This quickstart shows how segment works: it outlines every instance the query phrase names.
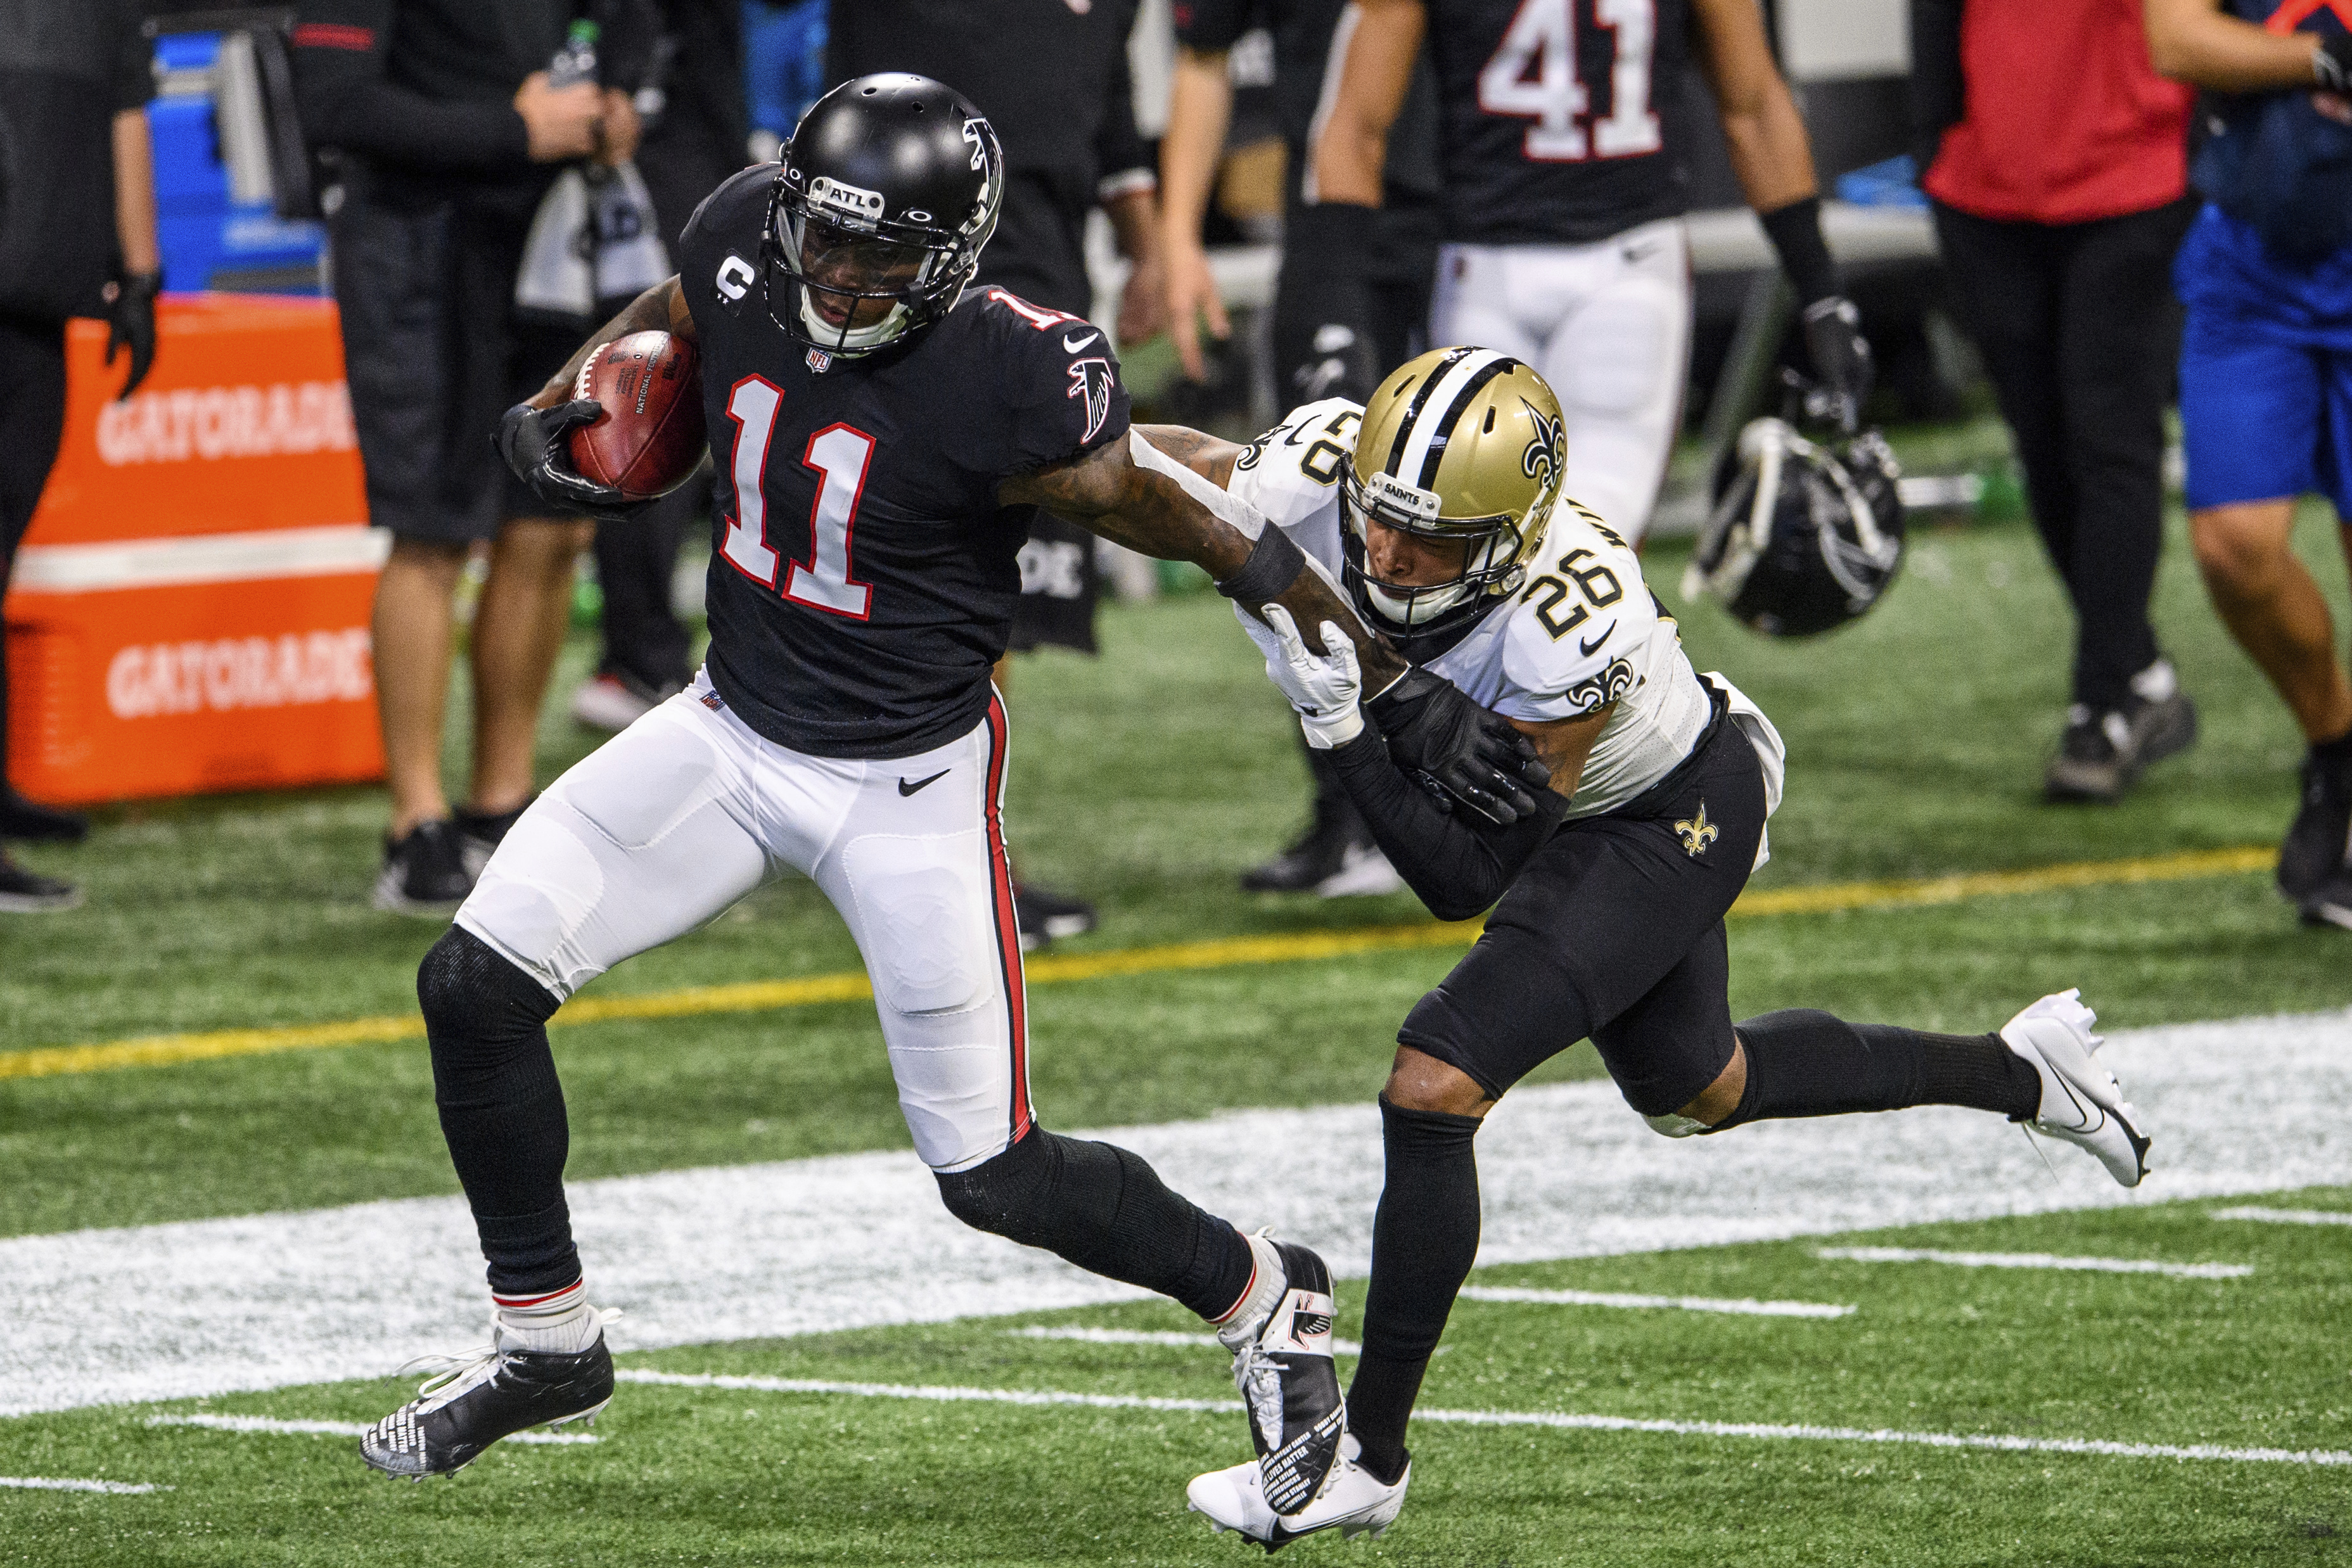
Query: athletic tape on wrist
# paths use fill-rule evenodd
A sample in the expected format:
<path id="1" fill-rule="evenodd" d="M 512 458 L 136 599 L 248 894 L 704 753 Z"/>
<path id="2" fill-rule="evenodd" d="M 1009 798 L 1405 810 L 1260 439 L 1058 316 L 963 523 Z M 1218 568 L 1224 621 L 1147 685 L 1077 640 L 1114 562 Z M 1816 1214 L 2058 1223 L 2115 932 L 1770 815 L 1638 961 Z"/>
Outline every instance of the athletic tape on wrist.
<path id="1" fill-rule="evenodd" d="M 1215 581 L 1217 591 L 1248 609 L 1279 599 L 1306 569 L 1306 556 L 1279 527 L 1267 527 L 1256 539 L 1247 559 L 1232 576 Z"/>

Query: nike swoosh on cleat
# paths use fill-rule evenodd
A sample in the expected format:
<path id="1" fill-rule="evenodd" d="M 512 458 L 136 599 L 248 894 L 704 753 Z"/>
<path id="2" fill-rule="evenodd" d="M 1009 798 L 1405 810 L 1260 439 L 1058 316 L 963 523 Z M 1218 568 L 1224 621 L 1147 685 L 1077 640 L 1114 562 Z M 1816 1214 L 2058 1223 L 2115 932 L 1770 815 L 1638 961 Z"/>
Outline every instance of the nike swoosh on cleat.
<path id="1" fill-rule="evenodd" d="M 902 797 L 911 796 L 946 775 L 951 768 L 939 772 L 911 783 L 902 777 L 898 781 L 898 790 Z"/>
<path id="2" fill-rule="evenodd" d="M 1066 352 L 1076 353 L 1097 340 L 1100 336 L 1099 332 L 1092 332 L 1074 341 L 1066 334 L 1061 342 Z"/>

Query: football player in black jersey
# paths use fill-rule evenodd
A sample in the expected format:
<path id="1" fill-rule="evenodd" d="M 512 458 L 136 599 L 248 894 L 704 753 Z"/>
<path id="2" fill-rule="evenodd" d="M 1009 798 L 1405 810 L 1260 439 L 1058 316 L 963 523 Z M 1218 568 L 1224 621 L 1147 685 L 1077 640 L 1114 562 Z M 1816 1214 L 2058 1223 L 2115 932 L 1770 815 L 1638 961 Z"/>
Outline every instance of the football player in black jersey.
<path id="1" fill-rule="evenodd" d="M 1096 328 L 998 289 L 964 290 L 998 213 L 1003 159 L 991 126 L 964 99 L 924 77 L 857 78 L 810 108 L 781 162 L 741 172 L 703 203 L 681 237 L 681 273 L 640 297 L 500 429 L 507 459 L 539 492 L 604 512 L 625 511 L 624 498 L 570 470 L 565 436 L 603 412 L 570 391 L 590 352 L 624 333 L 657 327 L 697 342 L 724 535 L 710 568 L 709 664 L 694 683 L 565 774 L 520 819 L 418 974 L 442 1124 L 489 1263 L 495 1343 L 370 1430 L 361 1448 L 376 1469 L 417 1478 L 454 1470 L 515 1429 L 593 1415 L 612 1396 L 613 1374 L 597 1311 L 587 1303 L 562 1186 L 568 1128 L 544 1025 L 564 998 L 616 962 L 696 927 L 785 867 L 812 878 L 840 910 L 865 957 L 911 1140 L 959 1218 L 1187 1303 L 1232 1347 L 1271 1491 L 1311 1495 L 1334 1460 L 1342 1417 L 1329 1353 L 1329 1279 L 1312 1252 L 1242 1233 L 1169 1191 L 1137 1155 L 1045 1131 L 1028 1099 L 1023 972 L 1001 823 L 1006 726 L 988 673 L 1007 642 L 1026 507 L 1042 504 L 1139 550 L 1201 564 L 1237 602 L 1287 604 L 1305 623 L 1348 625 L 1399 760 L 1498 821 L 1533 810 L 1544 771 L 1513 730 L 1374 636 L 1281 530 L 1183 465 L 1195 432 L 1131 430 L 1117 363 Z"/>
<path id="2" fill-rule="evenodd" d="M 1715 99 L 1735 171 L 1793 286 L 1828 414 L 1852 432 L 1872 380 L 1870 353 L 1821 235 L 1816 179 L 1805 130 L 1772 58 L 1757 0 L 1363 0 L 1336 96 L 1313 152 L 1324 215 L 1310 232 L 1334 292 L 1351 289 L 1355 240 L 1381 200 L 1381 152 L 1425 37 L 1437 73 L 1444 213 L 1430 341 L 1492 347 L 1534 366 L 1558 392 L 1567 422 L 1565 490 L 1638 542 L 1664 477 L 1681 402 L 1690 315 L 1684 68 L 1690 42 Z"/>

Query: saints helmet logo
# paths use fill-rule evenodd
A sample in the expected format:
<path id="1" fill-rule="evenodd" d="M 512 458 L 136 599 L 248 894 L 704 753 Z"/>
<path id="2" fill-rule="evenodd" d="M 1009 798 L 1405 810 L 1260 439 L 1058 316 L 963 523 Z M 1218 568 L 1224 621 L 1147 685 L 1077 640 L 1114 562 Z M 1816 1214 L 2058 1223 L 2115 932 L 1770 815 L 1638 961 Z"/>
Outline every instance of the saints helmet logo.
<path id="1" fill-rule="evenodd" d="M 1549 419 L 1530 402 L 1522 398 L 1522 402 L 1537 433 L 1522 452 L 1522 468 L 1525 475 L 1548 487 L 1559 471 L 1563 460 L 1562 419 Z"/>
<path id="2" fill-rule="evenodd" d="M 1678 821 L 1674 824 L 1674 831 L 1681 840 L 1687 856 L 1695 858 L 1704 852 L 1719 835 L 1719 828 L 1707 820 L 1704 800 L 1693 819 Z"/>

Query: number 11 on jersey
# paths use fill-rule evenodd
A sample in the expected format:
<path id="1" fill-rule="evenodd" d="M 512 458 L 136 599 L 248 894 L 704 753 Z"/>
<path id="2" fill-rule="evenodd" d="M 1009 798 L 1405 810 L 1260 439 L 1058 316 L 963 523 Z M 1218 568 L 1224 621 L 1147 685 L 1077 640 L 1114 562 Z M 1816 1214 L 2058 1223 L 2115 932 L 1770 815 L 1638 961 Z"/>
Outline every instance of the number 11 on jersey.
<path id="1" fill-rule="evenodd" d="M 783 598 L 806 606 L 858 620 L 867 618 L 872 589 L 850 577 L 850 539 L 875 443 L 870 435 L 838 423 L 812 435 L 802 461 L 822 479 L 810 520 L 812 543 L 809 559 L 791 561 L 782 590 Z M 764 492 L 761 483 L 783 393 L 756 375 L 736 383 L 726 411 L 738 426 L 730 469 L 736 498 L 735 515 L 729 518 L 721 552 L 740 571 L 768 587 L 775 587 L 781 557 L 767 542 Z"/>

